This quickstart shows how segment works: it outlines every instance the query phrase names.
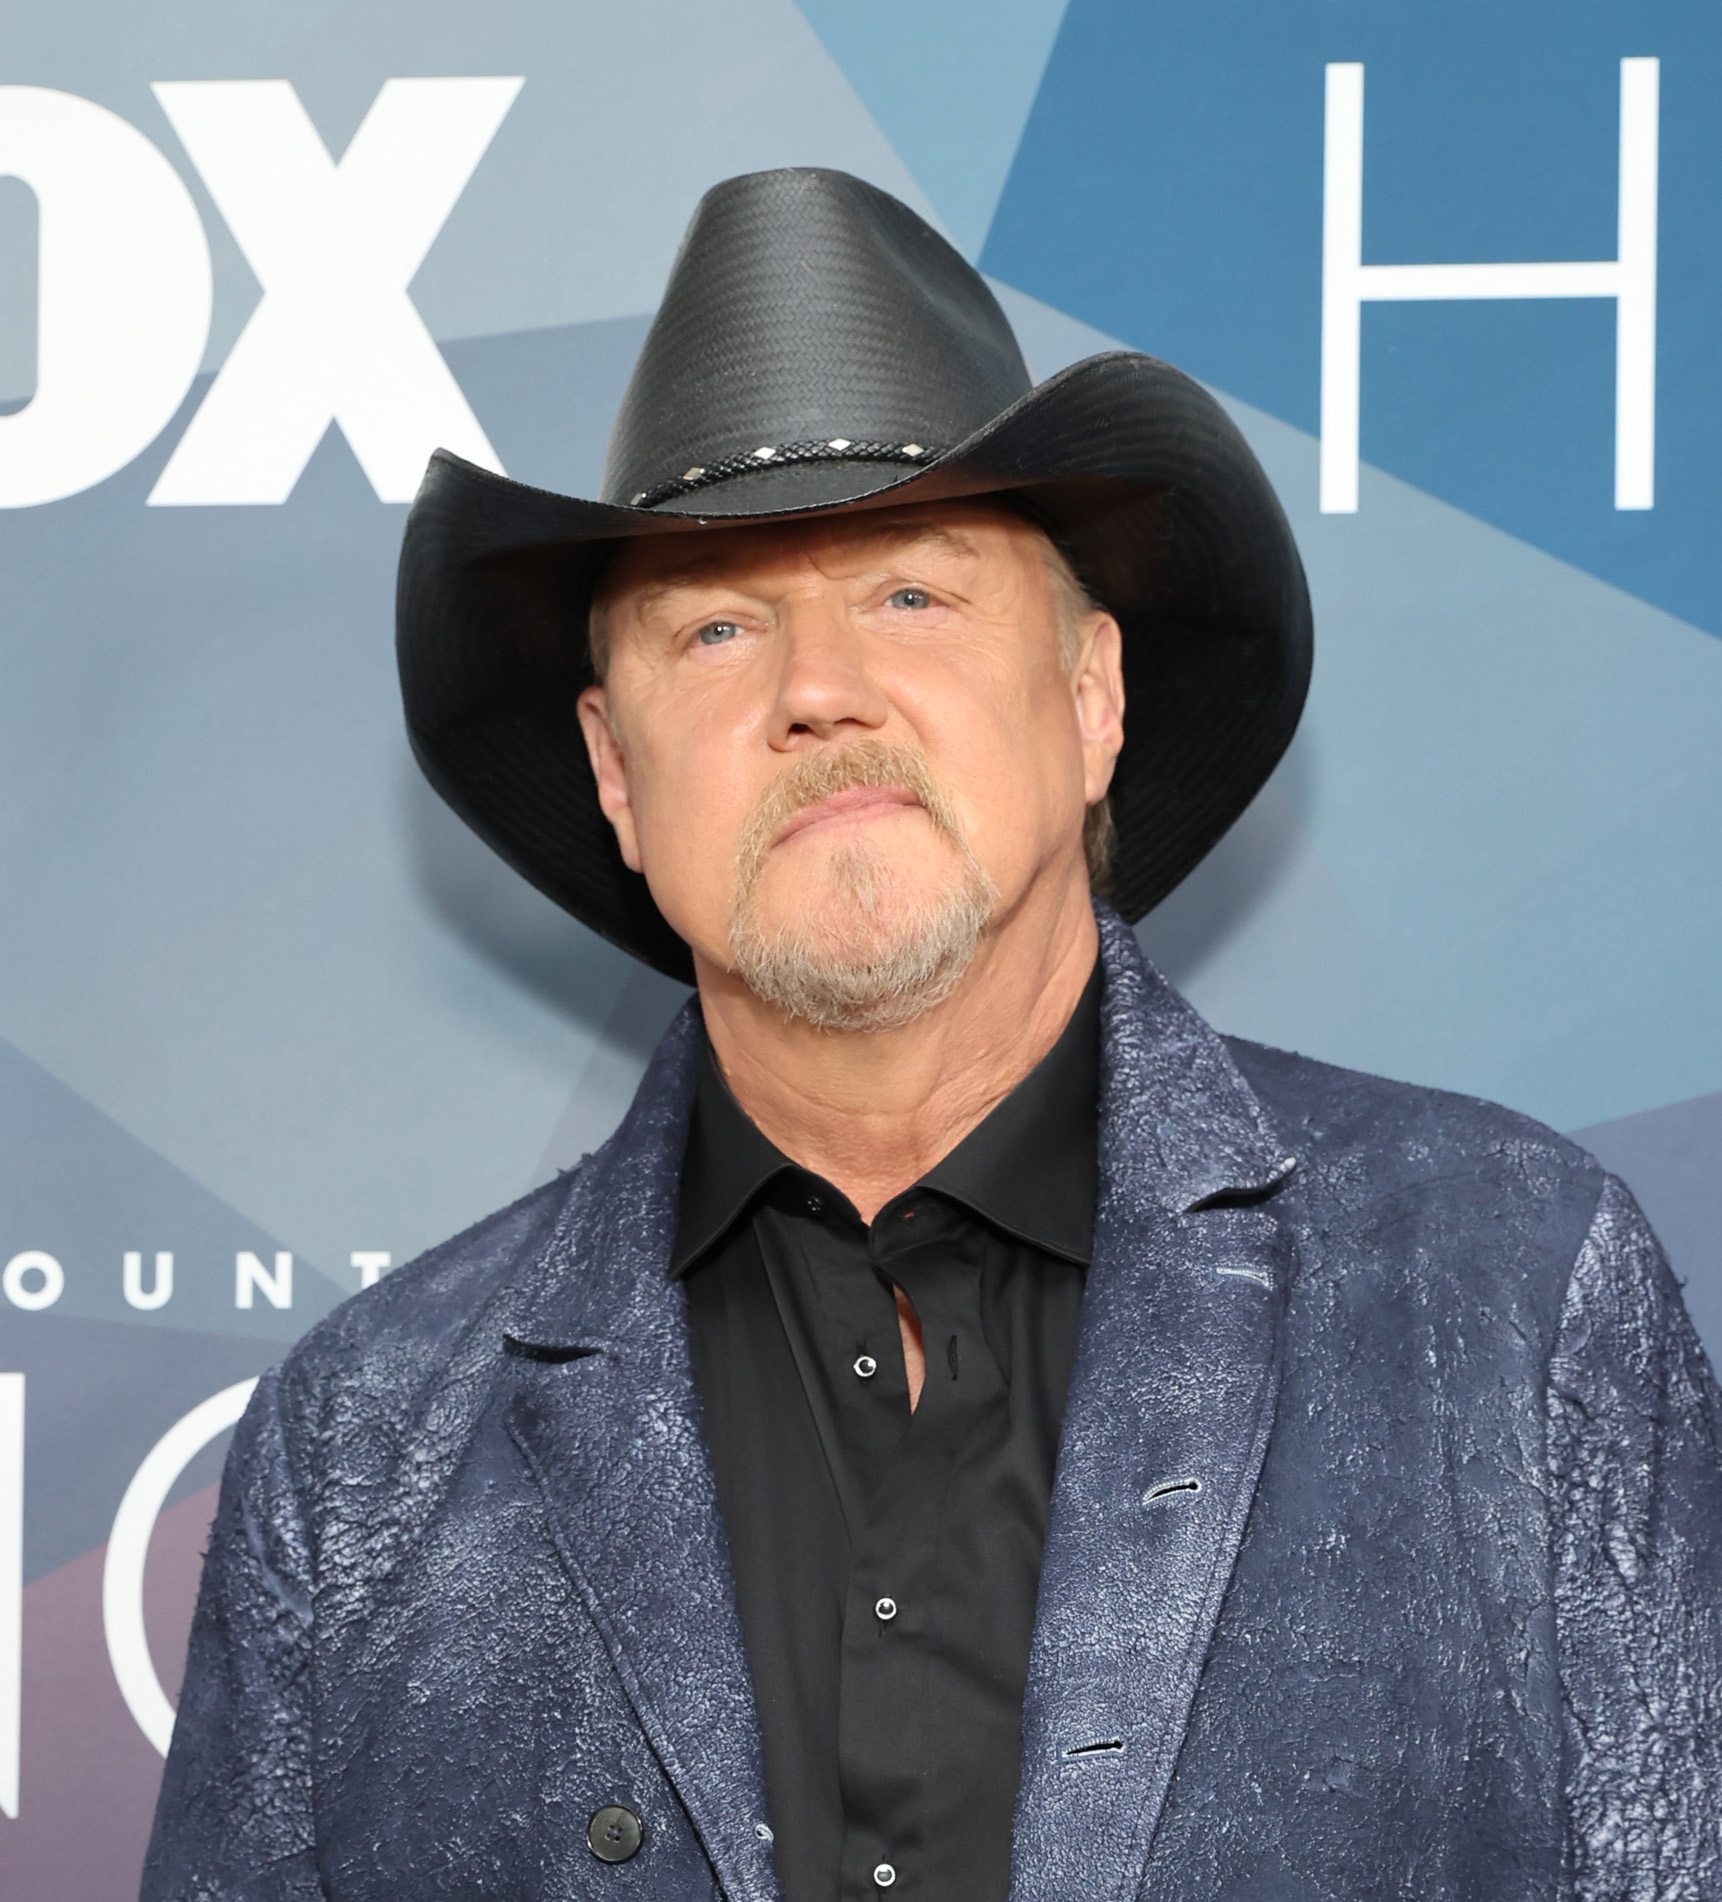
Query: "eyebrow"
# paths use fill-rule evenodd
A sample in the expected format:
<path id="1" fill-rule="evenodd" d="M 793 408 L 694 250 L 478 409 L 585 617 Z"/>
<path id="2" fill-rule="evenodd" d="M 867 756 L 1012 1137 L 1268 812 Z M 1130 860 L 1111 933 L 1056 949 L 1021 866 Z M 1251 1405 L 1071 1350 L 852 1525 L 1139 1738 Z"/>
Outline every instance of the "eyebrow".
<path id="1" fill-rule="evenodd" d="M 930 544 L 958 557 L 976 558 L 980 552 L 976 544 L 959 530 L 941 524 L 882 523 L 872 527 L 867 535 L 855 539 L 888 542 L 894 550 L 917 544 Z M 719 551 L 694 557 L 643 585 L 636 596 L 641 610 L 648 610 L 681 588 L 697 584 L 723 569 L 725 557 Z"/>
<path id="2" fill-rule="evenodd" d="M 898 546 L 922 542 L 940 546 L 955 554 L 973 557 L 979 554 L 978 546 L 962 531 L 942 524 L 885 523 L 875 531 L 875 538 L 889 541 Z"/>

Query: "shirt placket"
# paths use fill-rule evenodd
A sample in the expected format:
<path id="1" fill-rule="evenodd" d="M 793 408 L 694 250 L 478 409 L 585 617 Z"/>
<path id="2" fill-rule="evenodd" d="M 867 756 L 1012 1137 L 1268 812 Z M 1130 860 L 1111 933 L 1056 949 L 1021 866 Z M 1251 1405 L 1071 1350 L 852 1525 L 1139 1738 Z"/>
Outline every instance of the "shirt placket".
<path id="1" fill-rule="evenodd" d="M 851 1529 L 851 1566 L 842 1644 L 839 1746 L 846 1829 L 841 1885 L 844 1902 L 863 1902 L 887 1892 L 908 1902 L 925 1892 L 929 1818 L 941 1742 L 928 1728 L 937 1721 L 938 1657 L 954 1635 L 943 1630 L 949 1597 L 942 1532 L 964 1446 L 991 1407 L 1003 1405 L 1004 1385 L 981 1337 L 977 1270 L 950 1247 L 949 1218 L 930 1197 L 885 1214 L 868 1233 L 869 1260 L 880 1281 L 902 1286 L 921 1322 L 927 1369 L 919 1405 L 892 1455 L 866 1493 L 864 1507 Z"/>

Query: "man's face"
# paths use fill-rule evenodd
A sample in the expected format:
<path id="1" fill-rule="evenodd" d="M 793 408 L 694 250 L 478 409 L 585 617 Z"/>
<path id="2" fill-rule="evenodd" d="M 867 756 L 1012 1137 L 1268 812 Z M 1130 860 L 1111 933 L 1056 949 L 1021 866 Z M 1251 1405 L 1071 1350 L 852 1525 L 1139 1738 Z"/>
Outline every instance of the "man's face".
<path id="1" fill-rule="evenodd" d="M 955 983 L 980 937 L 1007 927 L 1046 882 L 1081 876 L 1083 812 L 1105 790 L 1122 737 L 1118 631 L 1108 615 L 1076 613 L 1053 574 L 1044 537 L 1016 514 L 982 503 L 948 503 L 786 525 L 725 529 L 623 543 L 606 574 L 598 607 L 608 664 L 604 685 L 583 695 L 581 713 L 602 802 L 629 865 L 644 872 L 660 911 L 706 965 L 733 971 L 794 1014 L 833 1024 L 879 1025 L 912 1015 Z M 795 971 L 838 986 L 827 1009 L 801 1001 Z M 899 993 L 899 1007 L 868 997 L 882 985 Z"/>

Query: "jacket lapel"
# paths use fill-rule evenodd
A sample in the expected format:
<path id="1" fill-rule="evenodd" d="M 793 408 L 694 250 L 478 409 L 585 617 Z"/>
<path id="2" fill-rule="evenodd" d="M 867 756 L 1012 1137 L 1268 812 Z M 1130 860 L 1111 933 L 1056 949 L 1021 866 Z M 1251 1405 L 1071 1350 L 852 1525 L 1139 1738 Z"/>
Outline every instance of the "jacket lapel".
<path id="1" fill-rule="evenodd" d="M 1294 1262 L 1289 1232 L 1273 1211 L 1274 1191 L 1294 1167 L 1215 1033 L 1145 966 L 1126 926 L 1100 911 L 1105 974 L 1100 1184 L 1093 1260 L 1062 1434 L 1024 1712 L 1024 1752 L 1013 1849 L 1013 1902 L 1128 1896 L 1139 1884 L 1268 1442 L 1278 1381 L 1279 1321 Z"/>
<path id="2" fill-rule="evenodd" d="M 517 1288 L 506 1330 L 509 1364 L 508 1429 L 542 1488 L 552 1533 L 646 1733 L 730 1897 L 766 1902 L 778 1894 L 769 1854 L 755 1828 L 766 1816 L 759 1731 L 714 1483 L 698 1417 L 682 1291 L 666 1279 L 692 1087 L 699 1021 L 692 1005 L 664 1039 L 623 1126 L 581 1171 L 551 1243 Z"/>

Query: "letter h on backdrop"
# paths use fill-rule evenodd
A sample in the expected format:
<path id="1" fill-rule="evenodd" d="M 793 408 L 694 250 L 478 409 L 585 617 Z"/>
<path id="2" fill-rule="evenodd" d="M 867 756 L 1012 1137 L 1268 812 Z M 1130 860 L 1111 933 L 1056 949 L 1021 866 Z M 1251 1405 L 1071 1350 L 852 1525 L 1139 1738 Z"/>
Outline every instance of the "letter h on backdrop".
<path id="1" fill-rule="evenodd" d="M 1320 511 L 1351 514 L 1358 509 L 1361 309 L 1364 302 L 1613 297 L 1616 301 L 1615 508 L 1639 511 L 1653 507 L 1658 183 L 1659 62 L 1654 57 L 1621 60 L 1620 83 L 1617 258 L 1603 261 L 1376 264 L 1362 263 L 1364 67 L 1357 63 L 1334 63 L 1326 67 L 1320 450 Z"/>

